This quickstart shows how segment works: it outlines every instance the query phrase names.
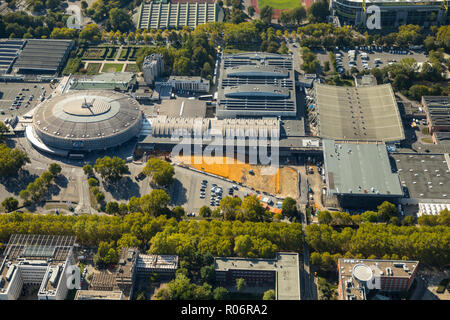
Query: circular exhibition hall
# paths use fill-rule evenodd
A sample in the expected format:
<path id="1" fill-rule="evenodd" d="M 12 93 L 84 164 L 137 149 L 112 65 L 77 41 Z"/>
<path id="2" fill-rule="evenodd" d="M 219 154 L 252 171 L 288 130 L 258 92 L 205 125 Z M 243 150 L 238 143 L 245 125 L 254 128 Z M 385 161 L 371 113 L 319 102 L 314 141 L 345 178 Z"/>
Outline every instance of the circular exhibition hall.
<path id="1" fill-rule="evenodd" d="M 113 91 L 81 91 L 79 92 L 71 92 L 54 96 L 50 99 L 43 102 L 37 107 L 33 117 L 33 126 L 27 130 L 27 136 L 31 143 L 36 147 L 52 153 L 59 153 L 55 150 L 62 150 L 76 152 L 87 152 L 95 150 L 102 150 L 121 145 L 139 134 L 142 126 L 142 114 L 138 102 L 127 95 Z"/>

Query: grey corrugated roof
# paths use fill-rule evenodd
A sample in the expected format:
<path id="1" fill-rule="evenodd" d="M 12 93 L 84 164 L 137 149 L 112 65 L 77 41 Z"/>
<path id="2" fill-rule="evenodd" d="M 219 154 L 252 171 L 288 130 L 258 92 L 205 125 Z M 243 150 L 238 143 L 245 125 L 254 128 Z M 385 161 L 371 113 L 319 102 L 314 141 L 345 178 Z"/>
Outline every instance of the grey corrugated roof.
<path id="1" fill-rule="evenodd" d="M 15 68 L 24 69 L 50 71 L 56 72 L 62 65 L 69 49 L 72 44 L 72 40 L 52 40 L 30 39 L 28 41 L 14 66 Z"/>
<path id="2" fill-rule="evenodd" d="M 367 87 L 342 87 L 320 84 L 316 84 L 316 106 L 318 110 L 319 128 L 319 136 L 324 138 L 333 139 L 360 140 L 383 141 L 400 141 L 404 139 L 404 134 L 403 127 L 400 115 L 393 91 L 390 84 Z"/>

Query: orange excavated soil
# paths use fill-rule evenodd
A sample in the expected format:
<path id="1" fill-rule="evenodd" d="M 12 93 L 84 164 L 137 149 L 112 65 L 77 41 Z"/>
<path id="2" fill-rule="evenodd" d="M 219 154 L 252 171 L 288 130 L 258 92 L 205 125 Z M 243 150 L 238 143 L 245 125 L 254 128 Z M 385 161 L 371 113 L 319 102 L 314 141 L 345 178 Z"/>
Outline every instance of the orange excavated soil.
<path id="1" fill-rule="evenodd" d="M 248 186 L 254 188 L 255 190 L 267 192 L 273 194 L 278 194 L 282 196 L 287 196 L 296 197 L 298 188 L 297 175 L 296 171 L 290 168 L 285 167 L 270 171 L 266 167 L 258 165 L 251 165 L 234 159 L 223 157 L 180 156 L 175 156 L 173 161 L 182 163 L 193 168 L 229 179 Z M 249 170 L 253 170 L 253 174 L 249 174 Z"/>

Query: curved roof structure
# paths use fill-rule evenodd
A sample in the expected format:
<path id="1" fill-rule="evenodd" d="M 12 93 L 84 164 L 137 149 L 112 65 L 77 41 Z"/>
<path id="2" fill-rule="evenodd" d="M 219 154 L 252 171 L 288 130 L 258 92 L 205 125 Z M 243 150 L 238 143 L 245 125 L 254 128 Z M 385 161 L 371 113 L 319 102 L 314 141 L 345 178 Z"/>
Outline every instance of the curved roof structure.
<path id="1" fill-rule="evenodd" d="M 141 126 L 141 112 L 137 101 L 121 93 L 97 90 L 93 91 L 71 92 L 55 96 L 40 105 L 34 116 L 33 124 L 37 134 L 44 143 L 57 148 L 85 150 L 99 149 L 119 145 L 137 134 Z"/>

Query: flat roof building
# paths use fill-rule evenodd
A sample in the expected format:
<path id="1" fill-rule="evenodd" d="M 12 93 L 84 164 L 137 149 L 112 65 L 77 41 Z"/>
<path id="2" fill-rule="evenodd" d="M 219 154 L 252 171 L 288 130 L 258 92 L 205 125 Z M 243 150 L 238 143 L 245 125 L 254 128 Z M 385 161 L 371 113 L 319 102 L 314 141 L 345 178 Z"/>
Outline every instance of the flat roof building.
<path id="1" fill-rule="evenodd" d="M 42 39 L 28 39 L 26 44 L 19 56 L 19 57 L 12 68 L 17 69 L 17 73 L 26 74 L 58 74 L 62 69 L 68 57 L 70 52 L 74 45 L 74 41 L 70 40 Z"/>
<path id="2" fill-rule="evenodd" d="M 405 198 L 401 201 L 406 204 L 430 203 L 450 203 L 450 159 L 449 154 L 409 154 L 394 153 L 390 154 L 392 160 L 392 166 L 399 174 L 401 184 L 405 191 Z"/>
<path id="3" fill-rule="evenodd" d="M 18 57 L 26 42 L 26 40 L 10 39 L 0 39 L 0 74 L 6 74 L 10 72 L 13 65 L 17 57 Z"/>
<path id="4" fill-rule="evenodd" d="M 118 263 L 112 271 L 111 273 L 104 271 L 95 273 L 91 282 L 92 289 L 96 291 L 119 291 L 123 293 L 123 299 L 128 300 L 133 294 L 133 292 L 136 274 L 136 264 L 139 252 L 137 248 L 129 248 L 125 247 L 121 249 Z"/>
<path id="5" fill-rule="evenodd" d="M 146 277 L 151 274 L 156 273 L 162 277 L 170 278 L 174 276 L 176 271 L 178 268 L 178 256 L 174 255 L 149 255 L 139 254 L 136 267 L 137 271 L 139 277 Z"/>
<path id="6" fill-rule="evenodd" d="M 136 80 L 134 73 L 130 72 L 110 72 L 102 73 L 98 75 L 72 75 L 69 81 L 69 85 L 66 87 L 70 90 L 113 90 L 122 92 L 126 92 L 130 90 L 135 84 Z"/>
<path id="7" fill-rule="evenodd" d="M 292 56 L 268 53 L 250 53 L 224 55 L 221 61 L 216 112 L 218 118 L 255 117 L 272 116 L 293 117 L 297 116 L 296 101 L 295 78 L 293 66 Z"/>
<path id="8" fill-rule="evenodd" d="M 430 133 L 441 132 L 450 132 L 450 96 L 422 96 L 422 105 L 424 110 L 426 114 L 428 127 Z"/>
<path id="9" fill-rule="evenodd" d="M 193 29 L 198 25 L 210 22 L 222 22 L 224 18 L 224 14 L 222 9 L 217 3 L 209 3 L 204 1 L 196 2 L 189 1 L 185 3 L 161 3 L 154 2 L 146 3 L 142 3 L 138 10 L 139 13 L 137 25 L 137 29 L 145 30 L 146 29 L 179 29 L 185 26 L 187 26 Z"/>
<path id="10" fill-rule="evenodd" d="M 317 128 L 318 136 L 328 139 L 363 141 L 399 142 L 405 138 L 401 117 L 399 111 L 391 85 L 387 84 L 374 86 L 348 87 L 343 87 L 320 84 L 315 84 L 315 95 L 318 121 Z"/>
<path id="11" fill-rule="evenodd" d="M 225 286 L 235 286 L 237 278 L 244 278 L 249 286 L 273 286 L 275 289 L 275 295 L 277 300 L 300 300 L 300 292 L 299 257 L 298 253 L 292 252 L 277 252 L 275 259 L 264 259 L 236 258 L 230 257 L 222 258 L 218 257 L 214 259 L 214 264 L 216 276 L 216 281 Z"/>
<path id="12" fill-rule="evenodd" d="M 348 143 L 324 139 L 323 142 L 324 163 L 326 175 L 327 191 L 329 195 L 336 195 L 343 207 L 374 207 L 385 200 L 392 201 L 396 200 L 402 197 L 403 193 L 398 174 L 392 172 L 385 143 Z"/>
<path id="13" fill-rule="evenodd" d="M 37 298 L 40 300 L 61 300 L 65 299 L 68 291 L 67 284 L 67 276 L 66 271 L 67 267 L 74 264 L 73 249 L 75 242 L 75 237 L 71 236 L 60 236 L 25 234 L 14 234 L 11 237 L 1 258 L 2 260 L 0 268 L 0 300 L 18 300 L 24 285 L 34 285 L 39 287 Z"/>
<path id="14" fill-rule="evenodd" d="M 405 294 L 410 288 L 416 276 L 418 268 L 419 261 L 393 260 L 363 259 L 354 259 L 340 258 L 338 261 L 339 285 L 338 283 L 339 300 L 366 300 L 377 299 L 374 294 L 392 295 Z"/>

